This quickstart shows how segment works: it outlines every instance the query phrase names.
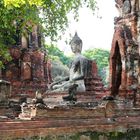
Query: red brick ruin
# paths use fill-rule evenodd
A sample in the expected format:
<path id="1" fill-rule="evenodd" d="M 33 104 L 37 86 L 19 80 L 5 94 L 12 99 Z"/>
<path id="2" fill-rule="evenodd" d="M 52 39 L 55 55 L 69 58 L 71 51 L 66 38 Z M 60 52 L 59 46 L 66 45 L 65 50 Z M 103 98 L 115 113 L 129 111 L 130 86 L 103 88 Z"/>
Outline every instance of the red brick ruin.
<path id="1" fill-rule="evenodd" d="M 110 84 L 108 93 L 116 97 L 117 96 L 125 98 L 128 98 L 137 92 L 139 93 L 140 89 L 140 56 L 139 58 L 140 52 L 140 22 L 139 13 L 140 5 L 138 0 L 116 0 L 116 6 L 119 12 L 119 17 L 115 17 L 114 22 L 115 20 L 115 29 L 113 37 L 112 44 L 109 61 L 110 65 L 109 72 L 109 82 Z M 0 78 L 11 82 L 12 90 L 12 96 L 25 94 L 30 95 L 34 95 L 37 90 L 44 92 L 47 90 L 48 86 L 52 81 L 51 74 L 51 64 L 47 57 L 47 52 L 42 49 L 41 33 L 39 31 L 39 27 L 36 25 L 34 25 L 32 31 L 33 32 L 25 31 L 27 33 L 19 37 L 21 41 L 17 41 L 17 45 L 10 47 L 10 53 L 12 57 L 12 61 L 8 62 L 5 62 L 5 69 L 2 69 L 0 73 Z M 91 77 L 87 77 L 85 80 L 87 91 L 91 91 L 98 92 L 106 94 L 103 85 L 99 76 L 98 75 L 96 62 L 90 62 L 91 73 Z M 138 99 L 140 94 L 137 94 L 136 94 Z"/>
<path id="2" fill-rule="evenodd" d="M 136 88 L 139 92 L 140 84 L 140 62 L 139 58 L 140 52 L 140 33 L 139 28 L 140 24 L 139 11 L 140 7 L 138 1 L 134 0 L 128 1 L 120 0 L 116 0 L 116 6 L 119 12 L 119 17 L 115 17 L 115 29 L 113 37 L 111 50 L 110 55 L 110 70 L 109 68 L 110 73 L 109 78 L 110 76 L 109 84 L 110 82 L 111 95 L 115 96 L 118 95 L 125 97 L 129 96 L 133 93 Z M 26 31 L 26 35 L 22 35 L 19 42 L 17 44 L 19 45 L 12 46 L 10 49 L 10 53 L 12 57 L 12 61 L 5 63 L 5 69 L 2 69 L 1 73 L 0 78 L 11 82 L 12 88 L 12 95 L 22 94 L 26 94 L 30 95 L 35 93 L 35 91 L 39 89 L 43 92 L 47 90 L 47 85 L 52 82 L 51 75 L 51 64 L 47 57 L 48 53 L 44 50 L 40 50 L 42 49 L 41 34 L 38 26 L 34 25 L 32 32 Z M 101 82 L 97 85 L 97 81 L 101 81 L 101 79 L 94 75 L 97 75 L 97 67 L 94 62 L 93 70 L 92 74 L 95 80 L 86 80 L 87 91 L 94 90 L 99 85 L 101 91 L 103 86 Z"/>
<path id="3" fill-rule="evenodd" d="M 47 52 L 43 49 L 41 41 L 41 34 L 38 26 L 34 25 L 32 32 L 26 31 L 26 35 L 22 35 L 20 38 L 20 43 L 10 48 L 10 53 L 12 57 L 12 61 L 8 62 L 4 62 L 5 68 L 0 71 L 0 123 L 1 121 L 0 130 L 0 136 L 2 140 L 21 138 L 29 139 L 32 137 L 36 137 L 39 139 L 48 136 L 49 139 L 68 139 L 77 138 L 81 140 L 87 139 L 90 140 L 94 139 L 95 132 L 97 132 L 98 138 L 100 140 L 109 140 L 109 134 L 114 137 L 111 139 L 116 139 L 116 135 L 120 138 L 121 134 L 128 133 L 128 137 L 124 137 L 121 139 L 129 139 L 130 130 L 132 130 L 132 139 L 139 139 L 140 134 L 136 135 L 135 130 L 139 132 L 140 126 L 140 47 L 140 0 L 115 0 L 117 8 L 119 12 L 119 17 L 115 17 L 115 27 L 109 61 L 110 66 L 109 71 L 109 86 L 106 90 L 103 85 L 100 77 L 98 74 L 98 69 L 95 61 L 89 60 L 88 63 L 88 68 L 90 68 L 88 75 L 85 79 L 86 92 L 76 93 L 76 102 L 70 102 L 64 101 L 62 97 L 67 96 L 69 93 L 50 93 L 45 91 L 48 89 L 48 84 L 52 83 L 51 72 L 51 64 L 47 57 L 48 56 Z M 44 97 L 39 94 L 39 98 L 35 97 L 35 92 L 38 90 L 44 93 Z M 28 101 L 21 102 L 21 95 L 28 95 Z M 4 88 L 9 86 L 11 82 L 12 92 L 10 97 L 6 93 L 10 91 L 10 88 Z M 2 99 L 7 103 L 3 104 Z M 42 102 L 37 103 L 37 99 Z M 92 134 L 91 137 L 86 134 Z M 4 83 L 1 79 L 6 80 Z M 77 137 L 73 137 L 75 133 Z"/>
<path id="4" fill-rule="evenodd" d="M 25 36 L 24 34 L 20 39 L 19 44 L 11 47 L 10 48 L 10 54 L 12 58 L 12 61 L 4 63 L 6 69 L 2 69 L 0 78 L 4 80 L 9 81 L 11 84 L 12 90 L 12 94 L 11 92 L 12 97 L 19 96 L 19 97 L 23 95 L 28 97 L 30 96 L 31 97 L 35 96 L 36 91 L 38 90 L 43 93 L 47 92 L 48 87 L 48 83 L 49 85 L 52 81 L 51 74 L 51 63 L 47 57 L 47 51 L 44 50 L 41 43 L 41 34 L 38 30 L 38 26 L 34 25 L 33 27 L 33 31 L 29 33 Z M 99 75 L 98 74 L 98 70 L 97 65 L 95 61 L 89 60 L 89 65 L 87 69 L 89 69 L 90 73 L 90 77 L 86 77 L 85 82 L 86 87 L 86 91 L 93 91 L 103 93 L 103 84 L 101 79 Z"/>
<path id="5" fill-rule="evenodd" d="M 12 59 L 12 61 L 3 63 L 5 67 L 1 72 L 1 79 L 11 82 L 12 90 L 11 96 L 12 95 L 13 96 L 17 95 L 24 94 L 30 95 L 35 94 L 36 91 L 39 90 L 42 92 L 45 92 L 47 88 L 47 84 L 51 83 L 52 82 L 51 75 L 51 64 L 49 60 L 47 58 L 48 53 L 44 50 L 40 50 L 42 49 L 41 37 L 41 33 L 39 31 L 39 27 L 35 25 L 34 24 L 32 32 L 24 31 L 26 32 L 26 36 L 24 35 L 21 36 L 19 40 L 19 43 L 14 46 L 10 47 L 10 52 Z"/>
<path id="6" fill-rule="evenodd" d="M 132 1 L 126 0 L 116 0 L 116 6 L 119 12 L 119 17 L 115 17 L 115 29 L 113 37 L 112 46 L 110 54 L 110 82 L 111 94 L 114 96 L 118 95 L 120 96 L 127 97 L 135 92 L 135 90 L 140 91 L 140 32 L 139 28 L 140 24 L 139 12 L 140 8 L 140 1 L 138 0 L 130 0 Z M 139 95 L 138 93 L 137 96 Z"/>

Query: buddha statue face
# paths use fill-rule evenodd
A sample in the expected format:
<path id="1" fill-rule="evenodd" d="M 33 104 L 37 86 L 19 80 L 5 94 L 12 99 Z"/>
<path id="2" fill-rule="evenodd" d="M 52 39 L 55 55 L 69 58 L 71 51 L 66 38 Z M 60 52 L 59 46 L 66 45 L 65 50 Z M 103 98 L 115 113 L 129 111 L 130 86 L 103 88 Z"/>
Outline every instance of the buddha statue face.
<path id="1" fill-rule="evenodd" d="M 82 49 L 82 41 L 78 36 L 76 32 L 73 38 L 70 43 L 71 47 L 73 53 L 81 53 Z"/>

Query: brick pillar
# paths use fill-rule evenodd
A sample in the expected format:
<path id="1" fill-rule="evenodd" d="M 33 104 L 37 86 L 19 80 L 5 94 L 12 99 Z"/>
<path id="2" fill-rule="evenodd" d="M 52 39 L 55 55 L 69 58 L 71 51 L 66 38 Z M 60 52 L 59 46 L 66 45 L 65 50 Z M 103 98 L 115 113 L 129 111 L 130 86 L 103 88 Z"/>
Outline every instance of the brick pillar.
<path id="1" fill-rule="evenodd" d="M 27 38 L 23 35 L 22 34 L 21 40 L 21 44 L 22 48 L 28 48 L 28 43 Z"/>
<path id="2" fill-rule="evenodd" d="M 37 33 L 38 29 L 38 26 L 36 25 L 33 26 L 32 35 L 32 42 L 33 48 L 38 48 L 38 31 Z"/>
<path id="3" fill-rule="evenodd" d="M 32 77 L 30 76 L 32 75 L 31 72 L 31 56 L 29 55 L 32 55 L 28 52 L 25 52 L 23 56 L 23 59 L 21 63 L 21 80 L 31 80 Z"/>
<path id="4" fill-rule="evenodd" d="M 44 64 L 43 66 L 44 62 L 44 53 L 38 50 L 36 51 L 34 51 L 32 57 L 32 72 L 33 80 L 41 81 L 44 80 Z"/>

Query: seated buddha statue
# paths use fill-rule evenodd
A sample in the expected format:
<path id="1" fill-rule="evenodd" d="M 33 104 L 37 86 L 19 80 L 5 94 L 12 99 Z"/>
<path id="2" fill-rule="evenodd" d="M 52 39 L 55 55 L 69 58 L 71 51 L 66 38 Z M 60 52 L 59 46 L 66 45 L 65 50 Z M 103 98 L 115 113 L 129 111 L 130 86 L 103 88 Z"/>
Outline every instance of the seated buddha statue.
<path id="1" fill-rule="evenodd" d="M 72 86 L 76 88 L 76 91 L 80 92 L 84 92 L 86 90 L 84 80 L 86 68 L 87 61 L 86 57 L 85 57 L 81 54 L 82 48 L 82 44 L 83 44 L 81 39 L 78 36 L 76 32 L 70 43 L 71 49 L 74 54 L 74 56 L 73 60 L 70 65 L 69 74 L 69 76 L 62 79 L 58 81 L 54 82 L 50 85 L 50 90 L 53 92 L 57 92 L 70 91 Z"/>

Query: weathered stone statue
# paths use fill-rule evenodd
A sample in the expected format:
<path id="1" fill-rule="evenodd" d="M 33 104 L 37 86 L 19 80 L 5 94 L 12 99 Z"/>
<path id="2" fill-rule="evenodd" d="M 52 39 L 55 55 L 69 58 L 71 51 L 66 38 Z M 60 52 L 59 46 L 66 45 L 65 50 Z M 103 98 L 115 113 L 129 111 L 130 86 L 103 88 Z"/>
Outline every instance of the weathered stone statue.
<path id="1" fill-rule="evenodd" d="M 127 14 L 131 12 L 131 5 L 130 0 L 125 0 L 123 4 L 122 10 L 123 14 Z"/>
<path id="2" fill-rule="evenodd" d="M 71 41 L 70 43 L 72 51 L 74 54 L 75 55 L 73 60 L 70 66 L 70 68 L 69 73 L 70 71 L 69 77 L 66 77 L 59 81 L 55 82 L 50 85 L 50 90 L 51 88 L 53 92 L 68 91 L 69 91 L 69 88 L 73 85 L 78 85 L 76 89 L 76 91 L 78 91 L 82 92 L 86 90 L 85 87 L 84 78 L 85 74 L 85 70 L 86 70 L 85 66 L 87 63 L 87 59 L 83 56 L 81 55 L 82 47 L 82 41 L 78 36 L 76 32 L 75 35 Z"/>
<path id="3" fill-rule="evenodd" d="M 125 16 L 125 15 L 130 13 L 131 11 L 134 12 L 135 10 L 135 0 L 130 0 L 132 1 L 128 0 L 115 0 L 116 4 L 117 5 L 115 5 L 118 10 L 119 14 L 120 17 Z"/>

